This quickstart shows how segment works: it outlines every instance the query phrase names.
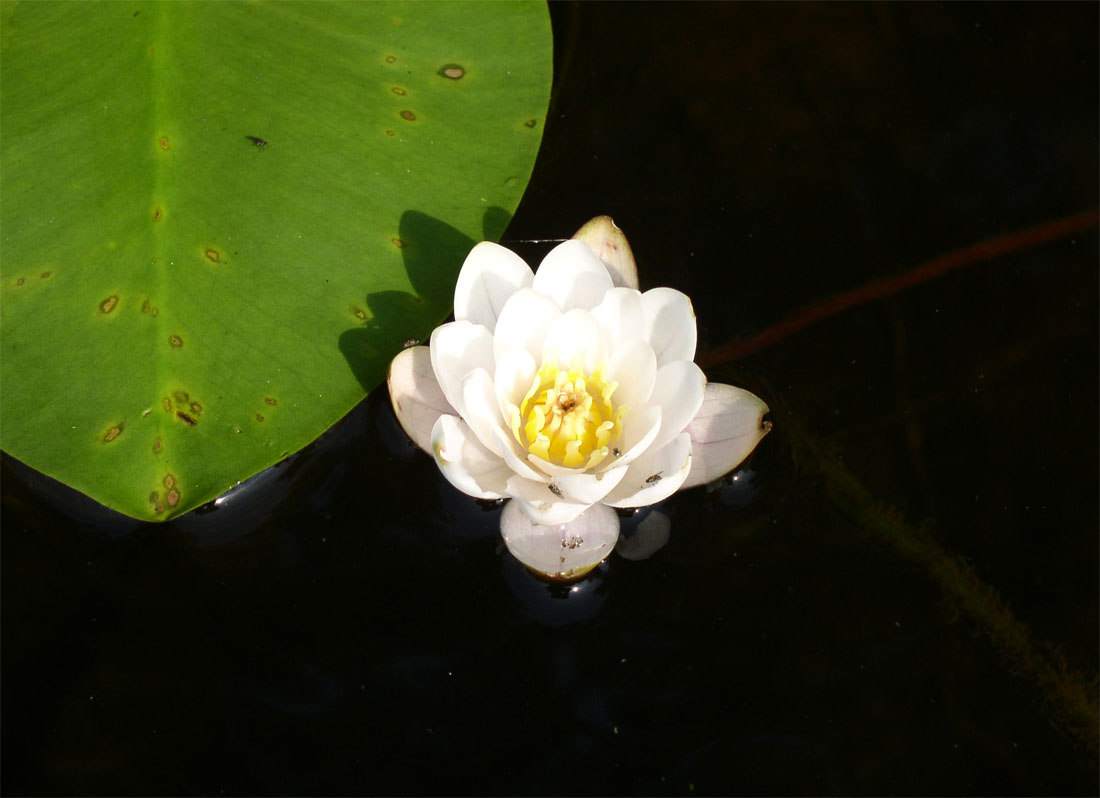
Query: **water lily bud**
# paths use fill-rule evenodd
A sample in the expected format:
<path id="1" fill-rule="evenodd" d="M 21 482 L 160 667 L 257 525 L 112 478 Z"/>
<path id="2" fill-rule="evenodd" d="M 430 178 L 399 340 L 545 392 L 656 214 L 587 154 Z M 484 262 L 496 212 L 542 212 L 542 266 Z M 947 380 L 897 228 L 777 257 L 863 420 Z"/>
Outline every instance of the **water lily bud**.
<path id="1" fill-rule="evenodd" d="M 614 222 L 610 216 L 602 215 L 592 219 L 584 225 L 572 237 L 583 242 L 602 260 L 609 272 L 615 286 L 637 289 L 639 285 L 636 264 L 631 248 L 624 233 Z"/>

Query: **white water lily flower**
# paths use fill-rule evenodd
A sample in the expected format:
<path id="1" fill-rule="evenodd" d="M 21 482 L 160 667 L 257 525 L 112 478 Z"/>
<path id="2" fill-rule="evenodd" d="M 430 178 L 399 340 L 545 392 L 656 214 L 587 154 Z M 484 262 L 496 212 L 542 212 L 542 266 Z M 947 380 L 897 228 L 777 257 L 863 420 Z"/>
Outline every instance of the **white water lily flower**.
<path id="1" fill-rule="evenodd" d="M 608 556 L 619 536 L 618 516 L 611 508 L 635 508 L 660 502 L 677 490 L 715 480 L 742 462 L 769 430 L 766 404 L 749 392 L 728 385 L 710 384 L 694 361 L 697 323 L 688 296 L 667 287 L 640 292 L 633 256 L 623 232 L 606 215 L 589 221 L 574 238 L 552 249 L 535 272 L 513 252 L 489 241 L 476 245 L 463 263 L 455 288 L 454 320 L 434 330 L 429 345 L 402 350 L 391 364 L 387 382 L 398 420 L 415 443 L 433 456 L 446 478 L 463 493 L 482 499 L 512 499 L 502 515 L 502 535 L 511 553 L 530 569 L 554 578 L 577 578 Z"/>

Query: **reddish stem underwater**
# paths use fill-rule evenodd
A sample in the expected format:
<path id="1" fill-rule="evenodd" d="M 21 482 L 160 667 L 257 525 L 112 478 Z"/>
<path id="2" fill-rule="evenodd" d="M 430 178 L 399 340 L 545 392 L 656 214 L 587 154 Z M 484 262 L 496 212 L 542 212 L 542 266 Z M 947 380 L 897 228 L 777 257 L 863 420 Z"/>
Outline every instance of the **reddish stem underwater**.
<path id="1" fill-rule="evenodd" d="M 1050 221 L 1033 227 L 984 240 L 970 246 L 950 252 L 900 273 L 821 300 L 793 312 L 767 328 L 747 338 L 734 341 L 703 353 L 700 365 L 711 366 L 732 361 L 760 351 L 818 322 L 860 305 L 889 296 L 955 269 L 1041 245 L 1100 225 L 1100 210 L 1094 208 L 1071 216 Z"/>

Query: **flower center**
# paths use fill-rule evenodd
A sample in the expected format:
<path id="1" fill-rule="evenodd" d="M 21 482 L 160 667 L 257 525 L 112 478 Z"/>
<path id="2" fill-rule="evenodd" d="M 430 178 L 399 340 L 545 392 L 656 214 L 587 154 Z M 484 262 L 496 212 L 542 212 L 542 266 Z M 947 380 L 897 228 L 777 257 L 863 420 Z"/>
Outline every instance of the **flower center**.
<path id="1" fill-rule="evenodd" d="M 517 441 L 532 454 L 548 462 L 571 468 L 591 468 L 599 464 L 608 454 L 621 433 L 621 418 L 628 409 L 620 404 L 617 408 L 611 398 L 619 383 L 605 379 L 603 363 L 587 374 L 576 361 L 569 369 L 559 369 L 551 362 L 543 365 L 536 374 L 517 412 L 513 412 L 511 426 Z"/>

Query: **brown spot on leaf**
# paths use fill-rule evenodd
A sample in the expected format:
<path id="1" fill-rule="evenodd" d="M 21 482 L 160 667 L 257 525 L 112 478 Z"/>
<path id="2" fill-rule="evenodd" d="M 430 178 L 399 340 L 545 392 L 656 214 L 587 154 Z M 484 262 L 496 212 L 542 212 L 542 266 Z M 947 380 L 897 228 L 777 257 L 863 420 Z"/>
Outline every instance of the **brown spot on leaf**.
<path id="1" fill-rule="evenodd" d="M 52 271 L 48 270 L 43 272 L 42 272 L 40 276 L 41 279 L 47 279 L 51 277 L 52 275 Z"/>
<path id="2" fill-rule="evenodd" d="M 22 276 L 16 281 L 16 286 L 21 286 L 24 284 L 25 280 Z"/>
<path id="3" fill-rule="evenodd" d="M 392 55 L 387 55 L 385 59 L 387 63 L 393 63 L 396 61 L 396 57 Z"/>
<path id="4" fill-rule="evenodd" d="M 160 514 L 164 512 L 164 508 L 163 504 L 158 502 L 155 506 L 154 510 L 156 514 Z"/>
<path id="5" fill-rule="evenodd" d="M 525 126 L 529 128 L 533 128 L 537 124 L 536 120 L 532 118 L 533 119 L 528 119 L 524 124 Z"/>
<path id="6" fill-rule="evenodd" d="M 162 215 L 161 209 L 159 207 L 154 209 L 152 217 L 153 221 L 159 221 Z"/>
<path id="7" fill-rule="evenodd" d="M 176 414 L 177 417 L 189 426 L 193 427 L 197 425 L 197 420 L 193 417 L 186 413 L 182 411 L 177 411 Z"/>
<path id="8" fill-rule="evenodd" d="M 122 432 L 123 424 L 115 425 L 107 431 L 103 438 L 104 442 L 110 442 L 117 438 Z"/>
<path id="9" fill-rule="evenodd" d="M 163 445 L 162 441 L 159 437 L 155 439 L 152 450 L 155 454 L 159 454 L 163 450 Z"/>
<path id="10" fill-rule="evenodd" d="M 151 315 L 155 317 L 158 313 L 158 309 L 154 307 L 150 310 Z"/>
<path id="11" fill-rule="evenodd" d="M 404 119 L 408 121 L 415 121 L 416 117 L 415 113 L 410 110 L 404 110 L 400 112 L 400 116 Z"/>
<path id="12" fill-rule="evenodd" d="M 401 96 L 406 95 L 406 90 L 400 87 L 394 87 L 390 90 L 395 94 Z"/>
<path id="13" fill-rule="evenodd" d="M 189 393 L 182 391 L 175 391 L 173 394 L 175 401 L 179 403 L 186 403 L 189 399 Z"/>
<path id="14" fill-rule="evenodd" d="M 395 130 L 388 129 L 384 131 L 386 135 L 392 137 L 397 135 Z"/>
<path id="15" fill-rule="evenodd" d="M 173 487 L 175 482 L 174 478 L 171 474 L 167 474 L 163 480 L 164 485 L 169 489 Z"/>
<path id="16" fill-rule="evenodd" d="M 118 302 L 118 297 L 114 295 L 111 295 L 100 304 L 101 313 L 108 314 L 114 309 Z"/>
<path id="17" fill-rule="evenodd" d="M 201 415 L 203 411 L 202 406 L 197 402 L 193 402 L 190 406 L 192 412 L 197 416 Z"/>
<path id="18" fill-rule="evenodd" d="M 391 239 L 391 240 L 394 245 L 398 248 L 403 248 L 406 246 L 406 242 L 399 238 L 395 237 Z"/>
<path id="19" fill-rule="evenodd" d="M 170 413 L 172 410 L 172 406 L 170 400 L 166 397 L 161 401 L 165 411 Z"/>
<path id="20" fill-rule="evenodd" d="M 169 149 L 169 140 L 167 136 L 162 136 L 159 141 L 159 145 L 161 149 L 165 151 Z"/>
<path id="21" fill-rule="evenodd" d="M 265 418 L 262 414 L 257 413 L 255 417 L 258 422 L 262 422 L 266 419 Z"/>
<path id="22" fill-rule="evenodd" d="M 143 302 L 142 308 L 142 312 L 144 313 L 148 313 L 150 309 L 150 303 L 148 299 Z"/>
<path id="23" fill-rule="evenodd" d="M 169 339 L 171 346 L 177 348 L 182 347 L 183 343 L 181 338 L 176 335 L 172 335 Z"/>
<path id="24" fill-rule="evenodd" d="M 265 397 L 264 402 L 270 406 L 274 406 L 278 404 L 277 400 L 273 397 Z"/>
<path id="25" fill-rule="evenodd" d="M 179 502 L 180 498 L 180 493 L 176 490 L 173 489 L 168 492 L 166 499 L 168 506 L 173 508 L 177 506 Z"/>
<path id="26" fill-rule="evenodd" d="M 149 496 L 150 503 L 155 503 L 159 501 L 159 495 L 157 491 L 152 491 Z"/>
<path id="27" fill-rule="evenodd" d="M 211 261 L 216 263 L 220 261 L 220 252 L 212 248 L 208 248 L 204 253 L 207 259 Z"/>
<path id="28" fill-rule="evenodd" d="M 443 65 L 438 71 L 437 74 L 448 79 L 454 80 L 458 80 L 464 77 L 467 71 L 461 65 L 453 63 Z"/>

